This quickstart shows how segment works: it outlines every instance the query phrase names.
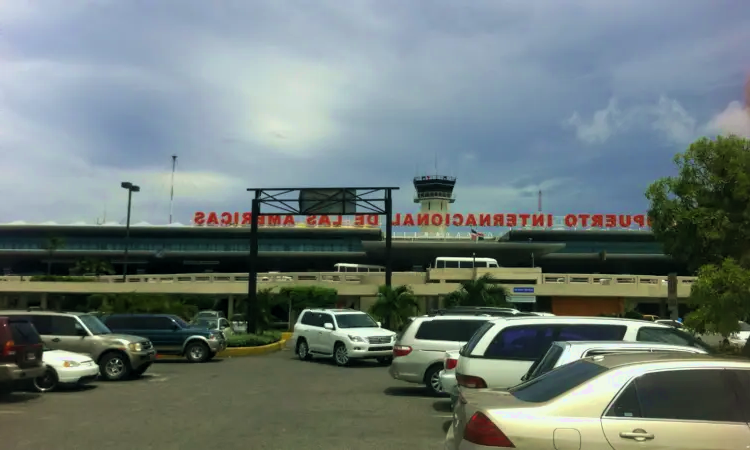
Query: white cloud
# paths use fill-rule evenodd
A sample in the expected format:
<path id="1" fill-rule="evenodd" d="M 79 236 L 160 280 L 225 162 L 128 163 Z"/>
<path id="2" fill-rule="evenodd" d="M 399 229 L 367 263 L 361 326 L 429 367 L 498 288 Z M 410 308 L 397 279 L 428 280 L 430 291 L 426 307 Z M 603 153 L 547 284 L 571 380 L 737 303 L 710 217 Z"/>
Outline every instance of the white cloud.
<path id="1" fill-rule="evenodd" d="M 740 102 L 734 101 L 727 106 L 727 108 L 718 114 L 709 121 L 706 127 L 707 131 L 712 134 L 733 134 L 744 137 L 750 138 L 750 107 L 742 106 Z"/>
<path id="2" fill-rule="evenodd" d="M 564 125 L 575 127 L 577 138 L 585 142 L 592 144 L 606 142 L 610 137 L 621 129 L 626 125 L 623 114 L 617 107 L 617 100 L 612 98 L 605 108 L 594 112 L 591 120 L 586 120 L 582 119 L 578 112 L 574 112 L 564 123 Z"/>

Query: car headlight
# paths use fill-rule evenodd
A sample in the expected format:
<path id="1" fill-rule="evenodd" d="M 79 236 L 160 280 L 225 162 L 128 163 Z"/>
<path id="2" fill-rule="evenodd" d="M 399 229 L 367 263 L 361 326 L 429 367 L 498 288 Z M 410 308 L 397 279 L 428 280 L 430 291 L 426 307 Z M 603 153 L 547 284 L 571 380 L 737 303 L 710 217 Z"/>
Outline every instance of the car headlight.
<path id="1" fill-rule="evenodd" d="M 129 345 L 128 343 L 128 347 L 131 351 L 138 352 L 139 352 L 143 350 L 143 347 L 141 343 L 130 343 Z"/>
<path id="2" fill-rule="evenodd" d="M 78 362 L 69 360 L 65 360 L 64 362 L 63 360 L 63 367 L 68 368 L 73 368 L 78 367 L 81 365 Z"/>
<path id="3" fill-rule="evenodd" d="M 366 342 L 365 339 L 359 336 L 353 335 L 348 335 L 349 339 L 353 342 L 359 342 L 363 343 Z"/>
<path id="4" fill-rule="evenodd" d="M 395 333 L 394 335 L 391 335 L 391 342 L 395 342 L 396 338 L 396 337 Z"/>

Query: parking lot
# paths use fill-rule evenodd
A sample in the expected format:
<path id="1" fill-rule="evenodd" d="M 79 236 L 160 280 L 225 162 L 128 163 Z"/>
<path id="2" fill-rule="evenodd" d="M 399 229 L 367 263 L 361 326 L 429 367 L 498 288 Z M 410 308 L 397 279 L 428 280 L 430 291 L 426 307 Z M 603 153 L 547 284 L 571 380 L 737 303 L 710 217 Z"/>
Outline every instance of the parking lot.
<path id="1" fill-rule="evenodd" d="M 266 356 L 228 359 L 202 364 L 188 364 L 178 360 L 161 361 L 153 366 L 142 379 L 115 383 L 99 382 L 84 391 L 57 392 L 41 395 L 22 393 L 0 400 L 0 447 L 18 450 L 43 448 L 70 449 L 147 450 L 226 448 L 267 449 L 391 449 L 442 449 L 445 423 L 450 420 L 447 401 L 429 397 L 422 388 L 391 379 L 384 367 L 368 362 L 362 362 L 348 368 L 339 368 L 326 361 L 300 362 L 287 350 Z"/>

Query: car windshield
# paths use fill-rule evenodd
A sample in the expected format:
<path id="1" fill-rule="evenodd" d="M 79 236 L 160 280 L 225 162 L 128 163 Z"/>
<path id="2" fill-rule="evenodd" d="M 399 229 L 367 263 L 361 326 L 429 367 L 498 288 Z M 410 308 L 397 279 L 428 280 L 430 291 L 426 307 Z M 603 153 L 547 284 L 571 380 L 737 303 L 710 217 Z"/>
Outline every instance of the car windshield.
<path id="1" fill-rule="evenodd" d="M 530 381 L 509 389 L 509 392 L 515 397 L 525 402 L 540 403 L 549 401 L 573 389 L 587 381 L 607 371 L 607 368 L 587 361 L 580 360 L 572 363 L 563 365 L 553 370 Z"/>
<path id="2" fill-rule="evenodd" d="M 195 326 L 204 327 L 210 329 L 214 329 L 218 328 L 218 321 L 209 319 L 202 318 L 197 320 L 194 323 Z"/>
<path id="3" fill-rule="evenodd" d="M 745 332 L 750 331 L 750 324 L 747 323 L 743 321 L 740 321 L 739 324 L 739 331 L 741 332 Z"/>
<path id="4" fill-rule="evenodd" d="M 177 316 L 172 316 L 173 320 L 181 327 L 184 328 L 188 328 L 191 326 L 181 318 Z"/>
<path id="5" fill-rule="evenodd" d="M 377 323 L 367 314 L 341 314 L 336 316 L 336 320 L 339 328 L 367 328 L 378 327 Z"/>
<path id="6" fill-rule="evenodd" d="M 93 335 L 101 335 L 112 334 L 112 331 L 97 317 L 93 315 L 87 314 L 78 316 L 81 321 L 88 329 Z"/>

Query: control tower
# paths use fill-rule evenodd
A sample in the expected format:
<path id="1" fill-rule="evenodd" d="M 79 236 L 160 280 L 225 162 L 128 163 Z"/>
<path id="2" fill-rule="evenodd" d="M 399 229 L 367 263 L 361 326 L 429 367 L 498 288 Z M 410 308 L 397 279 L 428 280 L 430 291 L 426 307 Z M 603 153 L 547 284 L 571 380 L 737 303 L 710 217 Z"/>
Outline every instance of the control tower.
<path id="1" fill-rule="evenodd" d="M 449 205 L 455 202 L 455 197 L 453 191 L 456 181 L 455 177 L 439 175 L 433 175 L 431 176 L 419 176 L 414 178 L 413 182 L 415 189 L 414 203 L 420 203 L 420 208 L 419 213 L 436 214 L 444 214 L 449 212 Z M 433 225 L 425 226 L 420 226 L 420 231 L 430 233 L 445 233 L 447 229 L 445 223 L 437 226 Z"/>

